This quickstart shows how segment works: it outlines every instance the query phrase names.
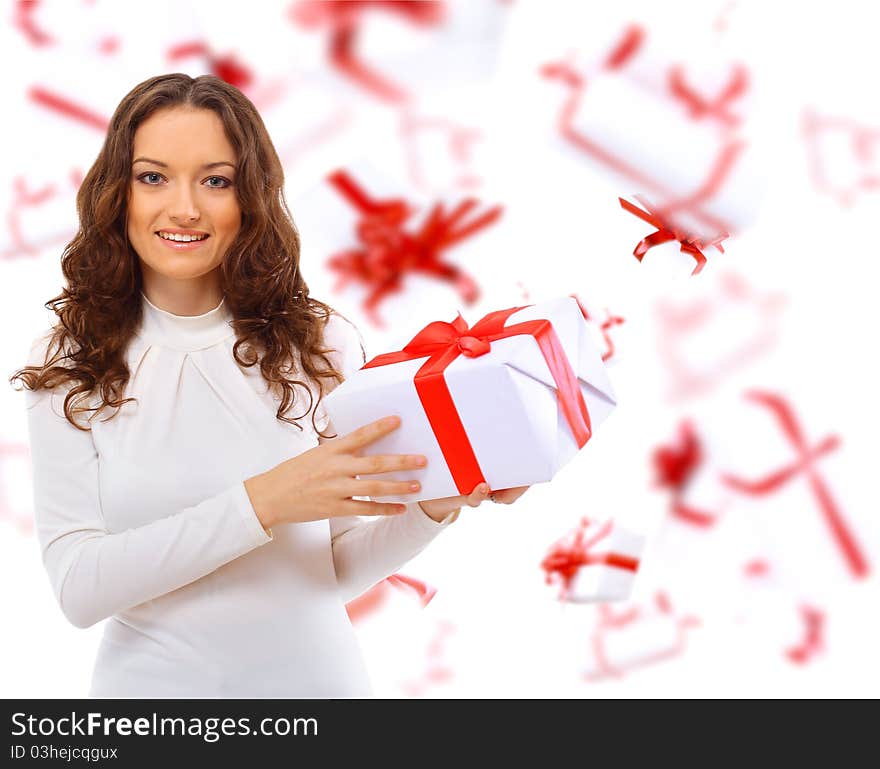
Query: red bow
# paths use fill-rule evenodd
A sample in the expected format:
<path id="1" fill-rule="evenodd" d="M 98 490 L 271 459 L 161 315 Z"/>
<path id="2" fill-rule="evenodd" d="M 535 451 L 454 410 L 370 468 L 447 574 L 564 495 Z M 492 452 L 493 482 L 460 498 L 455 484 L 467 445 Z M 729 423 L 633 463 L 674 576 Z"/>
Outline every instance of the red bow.
<path id="1" fill-rule="evenodd" d="M 619 197 L 621 207 L 658 229 L 655 232 L 641 240 L 634 250 L 634 254 L 640 262 L 649 249 L 657 245 L 675 240 L 679 241 L 681 245 L 680 250 L 693 256 L 697 264 L 691 275 L 696 275 L 701 271 L 707 260 L 701 249 L 712 245 L 724 254 L 724 250 L 720 243 L 730 235 L 726 233 L 709 242 L 702 241 L 695 236 L 670 226 L 662 220 L 656 212 L 643 210 Z"/>
<path id="2" fill-rule="evenodd" d="M 387 295 L 401 290 L 403 279 L 407 273 L 418 272 L 452 283 L 467 304 L 472 303 L 479 295 L 479 288 L 473 279 L 456 266 L 443 261 L 440 254 L 495 222 L 501 216 L 502 206 L 495 206 L 470 221 L 466 221 L 480 203 L 473 197 L 458 202 L 449 213 L 443 203 L 435 203 L 418 229 L 411 233 L 404 227 L 416 209 L 399 198 L 379 200 L 370 197 L 346 171 L 339 170 L 328 176 L 328 181 L 362 216 L 355 228 L 360 245 L 329 257 L 328 266 L 340 275 L 337 291 L 353 278 L 367 285 L 369 292 L 363 307 L 376 326 L 383 325 L 375 310 Z"/>

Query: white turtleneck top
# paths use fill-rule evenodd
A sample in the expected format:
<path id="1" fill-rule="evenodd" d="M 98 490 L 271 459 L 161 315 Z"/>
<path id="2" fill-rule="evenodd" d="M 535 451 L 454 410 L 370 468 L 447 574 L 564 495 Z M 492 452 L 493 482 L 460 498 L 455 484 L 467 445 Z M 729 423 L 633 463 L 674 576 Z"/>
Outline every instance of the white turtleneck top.
<path id="1" fill-rule="evenodd" d="M 130 377 L 123 396 L 138 398 L 117 411 L 108 408 L 90 419 L 91 433 L 78 430 L 62 416 L 67 386 L 35 393 L 25 389 L 33 471 L 35 524 L 43 561 L 60 607 L 71 623 L 82 629 L 107 619 L 92 674 L 90 697 L 355 697 L 371 695 L 370 679 L 344 605 L 418 555 L 453 517 L 435 523 L 413 502 L 403 515 L 391 517 L 347 517 L 276 526 L 268 533 L 257 518 L 243 481 L 319 444 L 309 416 L 299 421 L 303 430 L 275 418 L 280 401 L 269 389 L 256 367 L 240 368 L 231 354 L 236 339 L 225 299 L 214 309 L 200 316 L 177 316 L 155 306 L 142 294 L 143 320 L 126 353 Z M 358 335 L 351 325 L 334 314 L 324 334 L 337 368 L 347 375 L 363 365 Z M 43 365 L 49 333 L 38 338 L 31 347 L 30 365 Z M 301 414 L 309 399 L 297 387 L 297 403 L 287 416 Z M 323 431 L 329 420 L 320 406 L 316 422 Z M 85 425 L 87 413 L 75 419 Z"/>

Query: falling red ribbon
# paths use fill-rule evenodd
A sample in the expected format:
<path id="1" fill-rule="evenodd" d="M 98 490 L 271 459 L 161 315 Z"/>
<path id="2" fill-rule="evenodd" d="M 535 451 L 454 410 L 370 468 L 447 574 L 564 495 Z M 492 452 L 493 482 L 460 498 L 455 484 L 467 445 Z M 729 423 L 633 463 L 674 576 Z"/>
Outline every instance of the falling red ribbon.
<path id="1" fill-rule="evenodd" d="M 696 275 L 701 271 L 707 260 L 701 249 L 712 245 L 723 254 L 724 250 L 720 243 L 730 235 L 726 233 L 710 242 L 703 241 L 694 235 L 681 230 L 663 222 L 656 212 L 643 210 L 619 197 L 621 207 L 646 222 L 657 228 L 655 232 L 642 239 L 632 252 L 640 262 L 649 249 L 660 244 L 672 241 L 678 241 L 681 245 L 680 250 L 691 255 L 696 260 L 697 265 L 691 274 Z"/>
<path id="2" fill-rule="evenodd" d="M 638 25 L 632 24 L 625 29 L 621 38 L 607 56 L 604 63 L 604 68 L 613 70 L 622 68 L 637 52 L 643 44 L 645 37 L 645 32 L 643 28 Z"/>
<path id="3" fill-rule="evenodd" d="M 106 131 L 109 125 L 109 119 L 95 112 L 86 106 L 79 104 L 60 94 L 56 93 L 41 85 L 33 85 L 29 87 L 27 95 L 30 100 L 40 105 L 69 118 L 76 120 L 100 131 Z"/>
<path id="4" fill-rule="evenodd" d="M 460 314 L 452 323 L 436 321 L 425 326 L 402 350 L 377 356 L 364 365 L 364 369 L 402 362 L 424 357 L 428 358 L 413 377 L 416 391 L 459 493 L 468 494 L 485 479 L 458 413 L 444 376 L 445 369 L 460 356 L 478 357 L 490 351 L 492 342 L 517 335 L 529 335 L 535 338 L 556 386 L 557 397 L 568 425 L 579 448 L 586 444 L 592 433 L 589 414 L 576 377 L 551 322 L 545 319 L 531 320 L 504 327 L 507 318 L 524 307 L 515 307 L 489 313 L 470 328 Z"/>
<path id="5" fill-rule="evenodd" d="M 824 637 L 825 615 L 820 609 L 804 604 L 800 609 L 804 625 L 804 636 L 799 644 L 786 650 L 786 655 L 793 663 L 804 665 L 816 654 L 824 648 Z"/>
<path id="6" fill-rule="evenodd" d="M 800 455 L 794 463 L 757 480 L 749 480 L 728 474 L 722 474 L 722 481 L 732 489 L 748 495 L 761 496 L 768 494 L 799 474 L 805 473 L 819 504 L 820 509 L 836 543 L 843 554 L 850 571 L 855 578 L 865 578 L 869 572 L 868 562 L 855 537 L 848 527 L 825 482 L 819 475 L 815 467 L 816 460 L 839 446 L 840 440 L 838 436 L 829 436 L 816 446 L 810 448 L 789 404 L 780 396 L 768 392 L 752 391 L 746 394 L 747 398 L 770 409 L 778 420 L 783 432 Z"/>
<path id="7" fill-rule="evenodd" d="M 22 32 L 30 44 L 36 47 L 55 44 L 56 40 L 48 33 L 39 27 L 34 15 L 38 8 L 38 0 L 19 0 L 15 6 L 11 23 Z"/>
<path id="8" fill-rule="evenodd" d="M 394 0 L 362 0 L 358 2 L 347 2 L 331 3 L 306 0 L 291 6 L 290 17 L 296 22 L 306 27 L 315 27 L 325 23 L 329 28 L 329 58 L 332 65 L 347 78 L 371 94 L 389 102 L 398 103 L 407 101 L 410 97 L 407 91 L 373 68 L 357 54 L 357 40 L 361 34 L 361 16 L 364 11 L 375 9 L 389 11 L 405 18 L 410 22 L 423 26 L 434 26 L 443 22 L 446 15 L 445 3 L 428 0 L 411 0 L 407 3 Z"/>
<path id="9" fill-rule="evenodd" d="M 386 582 L 396 587 L 405 591 L 409 590 L 414 591 L 423 607 L 427 606 L 436 594 L 437 589 L 415 578 L 398 573 L 396 573 L 386 578 Z"/>
<path id="10" fill-rule="evenodd" d="M 703 461 L 702 447 L 690 420 L 683 420 L 679 426 L 678 442 L 674 445 L 661 446 L 654 450 L 652 459 L 657 478 L 656 485 L 663 488 L 670 488 L 673 492 L 670 509 L 673 516 L 684 522 L 702 527 L 709 527 L 715 523 L 717 516 L 698 509 L 683 501 L 684 490 Z"/>
<path id="11" fill-rule="evenodd" d="M 423 607 L 427 606 L 433 598 L 437 591 L 435 588 L 417 579 L 399 573 L 395 573 L 384 579 L 356 598 L 346 603 L 346 610 L 350 620 L 354 623 L 377 611 L 385 601 L 388 595 L 388 588 L 392 587 L 406 593 L 414 593 Z"/>
<path id="12" fill-rule="evenodd" d="M 701 446 L 693 426 L 689 420 L 683 420 L 679 426 L 679 432 L 678 443 L 673 446 L 661 446 L 654 450 L 652 458 L 657 477 L 656 482 L 658 486 L 671 488 L 677 492 L 681 492 L 703 459 Z"/>
<path id="13" fill-rule="evenodd" d="M 728 111 L 731 102 L 740 97 L 748 89 L 748 77 L 744 67 L 738 66 L 735 70 L 726 86 L 714 99 L 710 100 L 694 90 L 685 82 L 683 73 L 679 67 L 672 68 L 669 73 L 669 86 L 673 95 L 685 103 L 691 116 L 697 120 L 708 117 L 714 118 L 729 126 L 734 126 L 739 122 L 739 118 Z"/>
<path id="14" fill-rule="evenodd" d="M 205 57 L 209 63 L 213 74 L 228 83 L 242 90 L 246 90 L 254 81 L 254 75 L 248 67 L 237 60 L 235 53 L 220 55 L 215 54 L 207 42 L 196 40 L 178 43 L 167 51 L 168 62 L 174 62 L 180 59 L 195 56 Z"/>
<path id="15" fill-rule="evenodd" d="M 624 324 L 625 320 L 623 317 L 612 315 L 606 307 L 606 311 L 607 319 L 598 325 L 606 345 L 606 350 L 601 357 L 603 362 L 607 362 L 615 353 L 615 346 L 609 330 L 612 326 Z M 576 294 L 570 294 L 571 297 L 575 299 L 582 314 L 585 320 L 589 322 L 594 322 L 592 318 L 580 299 Z"/>
<path id="16" fill-rule="evenodd" d="M 356 232 L 362 247 L 344 251 L 329 257 L 328 266 L 340 275 L 337 290 L 354 278 L 372 288 L 364 303 L 364 308 L 375 325 L 382 325 L 375 312 L 378 305 L 388 294 L 401 290 L 403 276 L 408 272 L 420 272 L 452 283 L 467 304 L 478 299 L 479 289 L 475 281 L 456 266 L 440 261 L 440 252 L 453 246 L 495 222 L 501 216 L 502 206 L 495 206 L 468 223 L 463 221 L 479 203 L 475 198 L 463 199 L 448 215 L 440 203 L 434 204 L 416 233 L 405 232 L 404 225 L 416 210 L 402 199 L 374 200 L 362 189 L 347 172 L 341 170 L 328 175 L 328 181 L 363 217 L 356 225 Z"/>

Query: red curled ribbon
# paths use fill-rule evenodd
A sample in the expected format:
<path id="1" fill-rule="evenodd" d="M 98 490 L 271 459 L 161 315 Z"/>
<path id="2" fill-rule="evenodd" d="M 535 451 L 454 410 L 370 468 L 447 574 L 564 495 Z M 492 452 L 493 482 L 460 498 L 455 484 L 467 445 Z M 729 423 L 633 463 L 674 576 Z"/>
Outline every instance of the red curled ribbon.
<path id="1" fill-rule="evenodd" d="M 689 234 L 668 226 L 657 214 L 643 210 L 619 197 L 621 207 L 646 222 L 657 228 L 657 231 L 641 240 L 634 250 L 634 254 L 640 262 L 649 249 L 657 245 L 675 240 L 679 241 L 681 245 L 680 251 L 692 255 L 698 264 L 690 275 L 696 275 L 701 271 L 707 260 L 701 249 L 712 245 L 723 254 L 724 250 L 720 244 L 728 235 L 723 235 L 711 242 L 704 242 Z"/>
<path id="2" fill-rule="evenodd" d="M 395 573 L 386 578 L 385 582 L 405 591 L 410 590 L 414 591 L 423 607 L 428 605 L 435 595 L 437 591 L 435 587 L 430 586 L 418 579 L 401 574 Z"/>
<path id="3" fill-rule="evenodd" d="M 556 386 L 557 397 L 571 431 L 579 448 L 583 447 L 592 435 L 590 419 L 578 382 L 551 322 L 545 319 L 527 321 L 505 328 L 504 324 L 511 315 L 525 307 L 516 307 L 489 313 L 470 328 L 460 314 L 452 323 L 437 321 L 428 324 L 400 351 L 383 354 L 372 359 L 361 368 L 371 368 L 429 356 L 413 377 L 416 391 L 459 493 L 468 494 L 485 479 L 458 413 L 444 377 L 444 370 L 461 355 L 468 357 L 478 357 L 489 352 L 493 341 L 518 335 L 532 335 L 536 340 Z"/>

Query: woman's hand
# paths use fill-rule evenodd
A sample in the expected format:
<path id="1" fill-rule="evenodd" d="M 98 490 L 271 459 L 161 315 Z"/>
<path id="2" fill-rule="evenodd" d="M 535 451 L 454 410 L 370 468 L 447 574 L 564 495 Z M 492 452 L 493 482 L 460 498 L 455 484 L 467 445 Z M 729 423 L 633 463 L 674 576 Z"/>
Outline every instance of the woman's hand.
<path id="1" fill-rule="evenodd" d="M 502 504 L 511 504 L 528 490 L 529 486 L 515 487 L 494 492 L 490 492 L 488 484 L 482 483 L 475 487 L 470 495 L 462 495 L 431 500 L 425 500 L 418 502 L 425 513 L 434 520 L 439 522 L 452 512 L 457 511 L 452 521 L 458 517 L 458 513 L 463 506 L 478 507 L 485 499 L 490 499 L 494 502 Z"/>
<path id="2" fill-rule="evenodd" d="M 358 451 L 400 427 L 400 417 L 392 416 L 368 424 L 345 436 L 329 441 L 289 459 L 266 472 L 245 481 L 245 486 L 257 516 L 266 529 L 285 522 L 295 523 L 348 515 L 392 515 L 406 512 L 406 505 L 357 500 L 352 497 L 414 494 L 421 487 L 417 481 L 385 481 L 373 479 L 360 479 L 355 476 L 421 468 L 428 462 L 423 455 L 385 455 L 359 456 Z"/>

